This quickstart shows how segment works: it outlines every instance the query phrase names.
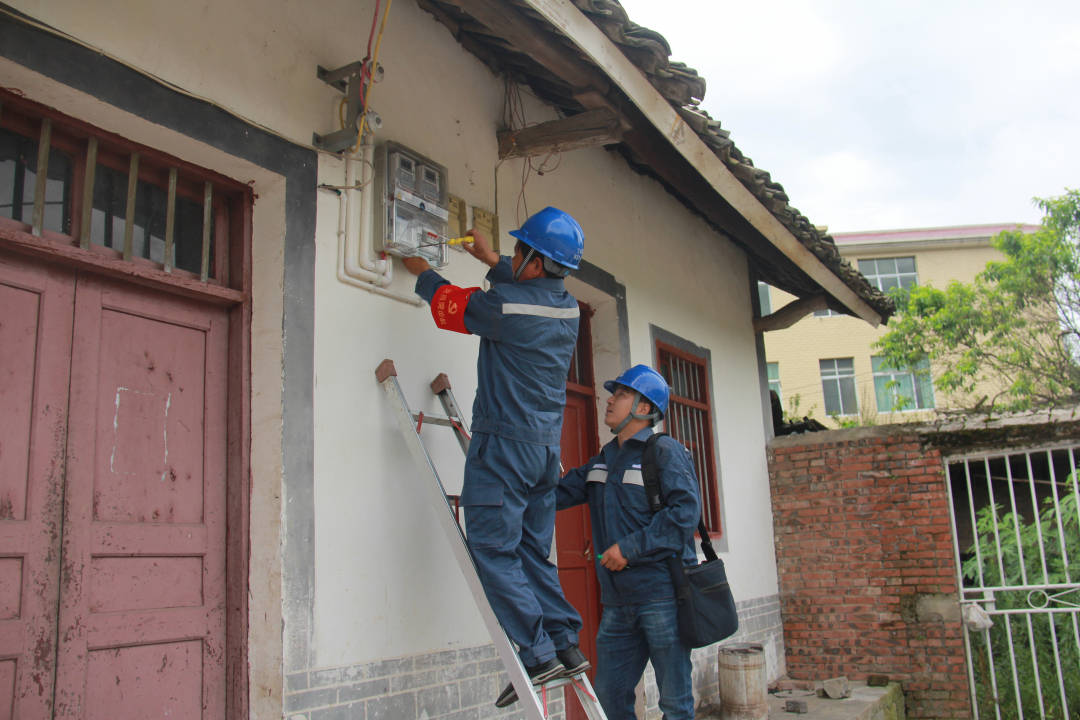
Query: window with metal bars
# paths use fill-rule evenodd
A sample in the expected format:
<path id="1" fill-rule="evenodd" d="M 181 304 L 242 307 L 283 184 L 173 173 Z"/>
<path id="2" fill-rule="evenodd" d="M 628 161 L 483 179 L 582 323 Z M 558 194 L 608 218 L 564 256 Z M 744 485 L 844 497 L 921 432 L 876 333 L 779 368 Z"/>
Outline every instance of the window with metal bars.
<path id="1" fill-rule="evenodd" d="M 721 535 L 721 511 L 716 477 L 709 381 L 710 374 L 707 360 L 660 341 L 656 341 L 657 368 L 670 387 L 669 405 L 665 420 L 665 430 L 690 450 L 698 480 L 703 519 L 711 534 Z"/>
<path id="2" fill-rule="evenodd" d="M 179 277 L 195 278 L 209 284 L 240 287 L 240 278 L 228 278 L 229 258 L 246 233 L 251 195 L 247 186 L 55 112 L 0 90 L 0 233 L 29 233 L 43 240 L 76 246 L 95 255 L 117 258 Z"/>

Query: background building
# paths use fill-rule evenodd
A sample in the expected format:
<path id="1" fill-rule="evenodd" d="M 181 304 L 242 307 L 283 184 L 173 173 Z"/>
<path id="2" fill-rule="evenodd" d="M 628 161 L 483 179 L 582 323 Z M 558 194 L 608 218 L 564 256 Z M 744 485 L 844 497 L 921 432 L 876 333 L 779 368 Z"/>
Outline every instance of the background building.
<path id="1" fill-rule="evenodd" d="M 769 387 L 780 395 L 785 412 L 801 417 L 807 414 L 820 419 L 835 415 L 838 421 L 889 423 L 929 419 L 936 409 L 948 407 L 948 399 L 936 394 L 932 385 L 933 368 L 926 366 L 899 371 L 883 366 L 871 345 L 889 330 L 886 326 L 872 327 L 865 322 L 822 308 L 785 329 L 764 333 Z M 970 282 L 989 261 L 1003 258 L 990 242 L 995 234 L 1018 226 L 1010 224 L 997 224 L 833 234 L 838 251 L 875 287 L 886 293 L 893 288 L 925 283 L 942 289 L 951 281 Z M 759 282 L 759 298 L 763 317 L 793 301 L 792 295 Z M 1033 232 L 1037 226 L 1021 225 L 1022 231 Z"/>

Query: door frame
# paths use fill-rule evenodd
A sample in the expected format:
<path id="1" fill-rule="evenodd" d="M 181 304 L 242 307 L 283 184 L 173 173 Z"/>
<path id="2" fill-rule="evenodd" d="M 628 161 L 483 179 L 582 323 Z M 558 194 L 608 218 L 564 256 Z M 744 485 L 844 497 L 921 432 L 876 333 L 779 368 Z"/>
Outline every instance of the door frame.
<path id="1" fill-rule="evenodd" d="M 29 98 L 78 115 L 87 122 L 145 140 L 178 157 L 190 157 L 205 167 L 249 183 L 260 199 L 254 210 L 254 231 L 259 234 L 259 255 L 252 257 L 251 241 L 245 244 L 245 286 L 259 295 L 258 307 L 249 300 L 230 314 L 230 329 L 247 344 L 257 333 L 261 351 L 255 356 L 244 346 L 240 357 L 232 350 L 242 384 L 234 387 L 251 404 L 242 406 L 242 434 L 232 436 L 241 447 L 229 476 L 243 479 L 243 488 L 228 488 L 244 500 L 245 508 L 234 524 L 250 551 L 237 552 L 249 569 L 259 568 L 261 582 L 247 595 L 229 599 L 230 606 L 244 621 L 231 624 L 228 638 L 248 638 L 243 658 L 231 664 L 229 706 L 247 714 L 275 716 L 282 711 L 285 673 L 307 670 L 313 659 L 314 543 L 314 348 L 315 228 L 319 154 L 230 113 L 210 101 L 186 94 L 30 17 L 0 14 L 0 28 L 6 40 L 0 47 L 0 72 L 6 76 L 5 86 Z M 268 482 L 253 484 L 247 478 L 255 471 Z"/>
<path id="2" fill-rule="evenodd" d="M 226 657 L 225 672 L 227 717 L 248 717 L 248 607 L 250 479 L 251 414 L 250 405 L 251 329 L 250 204 L 245 204 L 246 222 L 240 252 L 243 264 L 244 299 L 228 308 L 228 328 L 226 458 L 226 626 L 225 637 Z M 32 245 L 34 238 L 27 233 L 0 226 L 0 249 L 39 260 L 45 267 L 65 267 L 76 271 L 115 277 L 114 273 L 102 273 L 94 260 L 80 262 L 78 247 L 62 252 L 43 242 Z M 153 283 L 158 291 L 192 298 L 192 290 L 185 288 L 179 290 L 166 284 Z M 124 278 L 131 284 L 145 287 L 148 283 L 145 279 Z M 220 297 L 215 293 L 202 298 L 212 304 L 220 304 Z"/>
<path id="3" fill-rule="evenodd" d="M 79 248 L 76 237 L 47 232 L 45 237 L 32 235 L 29 225 L 0 217 L 0 249 L 35 260 L 47 267 L 60 267 L 80 273 L 87 273 L 164 293 L 227 308 L 228 326 L 226 424 L 226 612 L 225 655 L 226 712 L 228 717 L 248 717 L 249 700 L 248 646 L 249 642 L 249 600 L 251 455 L 252 235 L 254 194 L 249 186 L 231 221 L 230 246 L 220 250 L 229 268 L 230 286 L 202 283 L 188 278 L 174 276 L 140 262 L 127 262 L 94 249 Z M 30 100 L 4 93 L 3 105 L 103 136 L 112 135 L 108 132 Z M 149 157 L 165 157 L 163 152 L 124 141 Z"/>

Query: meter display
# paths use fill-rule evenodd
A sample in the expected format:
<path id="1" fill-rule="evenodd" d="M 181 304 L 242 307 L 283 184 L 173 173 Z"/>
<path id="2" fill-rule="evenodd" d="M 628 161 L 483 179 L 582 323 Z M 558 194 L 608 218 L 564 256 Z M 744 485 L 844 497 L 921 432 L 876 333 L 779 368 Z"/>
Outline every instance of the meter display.
<path id="1" fill-rule="evenodd" d="M 400 256 L 417 256 L 425 258 L 433 267 L 443 267 L 447 262 L 446 238 L 449 218 L 446 168 L 396 143 L 386 142 L 377 156 L 376 176 L 382 190 L 383 206 L 381 215 L 383 222 L 382 233 L 383 249 L 388 253 Z"/>

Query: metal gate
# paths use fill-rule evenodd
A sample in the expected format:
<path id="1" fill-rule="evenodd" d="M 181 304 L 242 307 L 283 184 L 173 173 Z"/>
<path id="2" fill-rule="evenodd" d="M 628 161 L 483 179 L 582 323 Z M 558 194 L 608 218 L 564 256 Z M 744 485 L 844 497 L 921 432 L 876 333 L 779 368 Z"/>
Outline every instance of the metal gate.
<path id="1" fill-rule="evenodd" d="M 957 561 L 971 696 L 975 718 L 1080 718 L 1080 480 L 1076 474 L 1080 459 L 1080 444 L 1033 449 L 1013 450 L 947 458 L 946 464 L 953 523 L 954 548 Z"/>

